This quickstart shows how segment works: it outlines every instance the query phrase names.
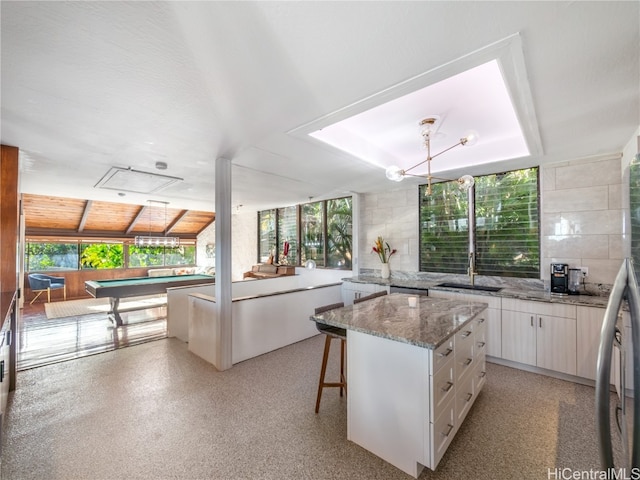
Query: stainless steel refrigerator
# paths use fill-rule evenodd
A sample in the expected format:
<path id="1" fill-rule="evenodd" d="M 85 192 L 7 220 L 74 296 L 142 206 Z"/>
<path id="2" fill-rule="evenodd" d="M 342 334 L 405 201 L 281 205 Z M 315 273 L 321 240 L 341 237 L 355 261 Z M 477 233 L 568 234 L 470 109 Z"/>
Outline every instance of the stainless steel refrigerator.
<path id="1" fill-rule="evenodd" d="M 601 464 L 602 469 L 608 471 L 612 469 L 625 469 L 629 472 L 640 466 L 640 299 L 637 280 L 631 259 L 625 259 L 618 273 L 610 295 L 603 322 L 597 362 L 596 387 L 596 426 L 599 444 Z M 612 439 L 612 425 L 614 434 L 620 436 L 622 447 L 622 458 L 616 459 L 622 464 L 614 465 L 614 455 Z M 626 372 L 628 368 L 632 369 L 633 384 L 632 389 L 632 397 L 628 399 L 626 395 L 627 387 L 625 382 Z M 627 306 L 629 310 L 630 328 L 623 327 L 619 321 L 621 309 Z M 611 384 L 615 384 L 617 396 L 613 395 L 616 402 L 615 409 L 611 408 Z M 625 333 L 630 333 L 632 339 L 625 338 Z M 632 404 L 632 412 L 627 411 Z M 610 378 L 614 371 L 614 379 Z"/>

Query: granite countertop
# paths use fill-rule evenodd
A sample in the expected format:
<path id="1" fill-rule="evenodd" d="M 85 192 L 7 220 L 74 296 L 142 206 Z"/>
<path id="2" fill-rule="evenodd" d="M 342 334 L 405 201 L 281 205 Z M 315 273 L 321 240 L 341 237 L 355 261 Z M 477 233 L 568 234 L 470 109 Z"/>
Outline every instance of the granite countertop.
<path id="1" fill-rule="evenodd" d="M 418 302 L 415 308 L 409 308 L 408 299 L 411 295 L 397 293 L 379 297 L 353 305 L 327 311 L 321 314 L 310 316 L 311 320 L 334 326 L 431 349 L 435 349 L 488 307 L 486 303 L 462 302 L 455 300 L 432 298 L 425 296 L 417 296 Z"/>
<path id="2" fill-rule="evenodd" d="M 469 283 L 469 278 L 451 280 L 444 276 L 438 275 L 418 279 L 410 278 L 397 278 L 383 279 L 378 276 L 365 276 L 361 275 L 342 279 L 346 282 L 376 284 L 386 286 L 408 288 L 422 290 L 447 291 L 483 296 L 488 296 L 504 298 L 512 298 L 543 302 L 606 308 L 608 300 L 608 295 L 553 295 L 545 291 L 540 280 L 539 287 L 534 282 L 517 279 L 509 279 L 499 284 L 494 281 L 485 283 L 489 286 L 497 286 L 502 288 L 497 292 L 459 288 L 442 287 L 437 284 L 448 282 L 453 282 L 465 284 Z"/>

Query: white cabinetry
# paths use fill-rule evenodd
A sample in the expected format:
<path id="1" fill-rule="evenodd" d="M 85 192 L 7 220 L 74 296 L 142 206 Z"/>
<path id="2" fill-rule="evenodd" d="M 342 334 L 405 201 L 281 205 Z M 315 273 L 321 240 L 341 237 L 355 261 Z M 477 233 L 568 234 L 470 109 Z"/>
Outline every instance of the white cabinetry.
<path id="1" fill-rule="evenodd" d="M 343 281 L 342 286 L 342 294 L 344 305 L 352 305 L 354 300 L 358 298 L 382 291 L 389 291 L 387 287 L 383 285 L 363 283 L 358 283 L 347 281 Z"/>
<path id="2" fill-rule="evenodd" d="M 527 301 L 508 298 L 502 298 L 502 358 L 576 376 L 576 307 L 572 305 Z"/>
<path id="3" fill-rule="evenodd" d="M 584 378 L 595 380 L 596 376 L 596 367 L 602 326 L 605 310 L 604 308 L 577 306 L 577 375 Z"/>
<path id="4" fill-rule="evenodd" d="M 349 384 L 347 438 L 407 473 L 417 478 L 424 466 L 435 470 L 478 395 L 485 381 L 486 320 L 481 314 L 434 350 L 349 330 L 347 337 L 348 372 Z"/>
<path id="5" fill-rule="evenodd" d="M 498 358 L 502 358 L 502 346 L 501 333 L 502 327 L 501 323 L 502 313 L 502 307 L 501 298 L 497 297 L 479 294 L 467 294 L 448 291 L 429 290 L 428 296 L 437 298 L 457 299 L 461 301 L 476 302 L 483 302 L 488 304 L 488 308 L 480 314 L 486 319 L 486 354 Z"/>

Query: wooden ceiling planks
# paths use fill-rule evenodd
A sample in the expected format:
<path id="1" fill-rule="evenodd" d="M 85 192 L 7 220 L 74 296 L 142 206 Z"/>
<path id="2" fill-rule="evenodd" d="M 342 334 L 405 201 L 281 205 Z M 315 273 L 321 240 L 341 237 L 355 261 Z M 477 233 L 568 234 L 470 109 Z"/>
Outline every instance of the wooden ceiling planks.
<path id="1" fill-rule="evenodd" d="M 176 209 L 167 208 L 165 218 L 165 208 L 161 206 L 146 206 L 108 202 L 35 195 L 31 194 L 22 194 L 22 208 L 24 213 L 26 234 L 33 236 L 63 237 L 78 236 L 92 236 L 97 235 L 116 238 L 124 238 L 147 234 L 160 235 L 164 233 L 166 226 L 169 234 L 186 238 L 194 238 L 215 220 L 215 213 L 211 212 Z"/>
<path id="2" fill-rule="evenodd" d="M 78 230 L 85 208 L 86 200 L 80 199 L 72 199 L 46 196 L 30 195 L 22 195 L 22 210 L 25 216 L 25 223 L 27 228 L 58 230 Z"/>

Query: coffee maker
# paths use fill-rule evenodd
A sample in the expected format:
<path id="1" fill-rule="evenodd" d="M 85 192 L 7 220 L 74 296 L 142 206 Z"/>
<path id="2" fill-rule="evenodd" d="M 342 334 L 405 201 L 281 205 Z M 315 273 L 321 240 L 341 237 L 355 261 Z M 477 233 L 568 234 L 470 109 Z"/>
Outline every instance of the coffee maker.
<path id="1" fill-rule="evenodd" d="M 560 263 L 552 263 L 551 268 L 550 289 L 551 293 L 565 295 L 569 293 L 568 276 L 568 264 Z"/>

